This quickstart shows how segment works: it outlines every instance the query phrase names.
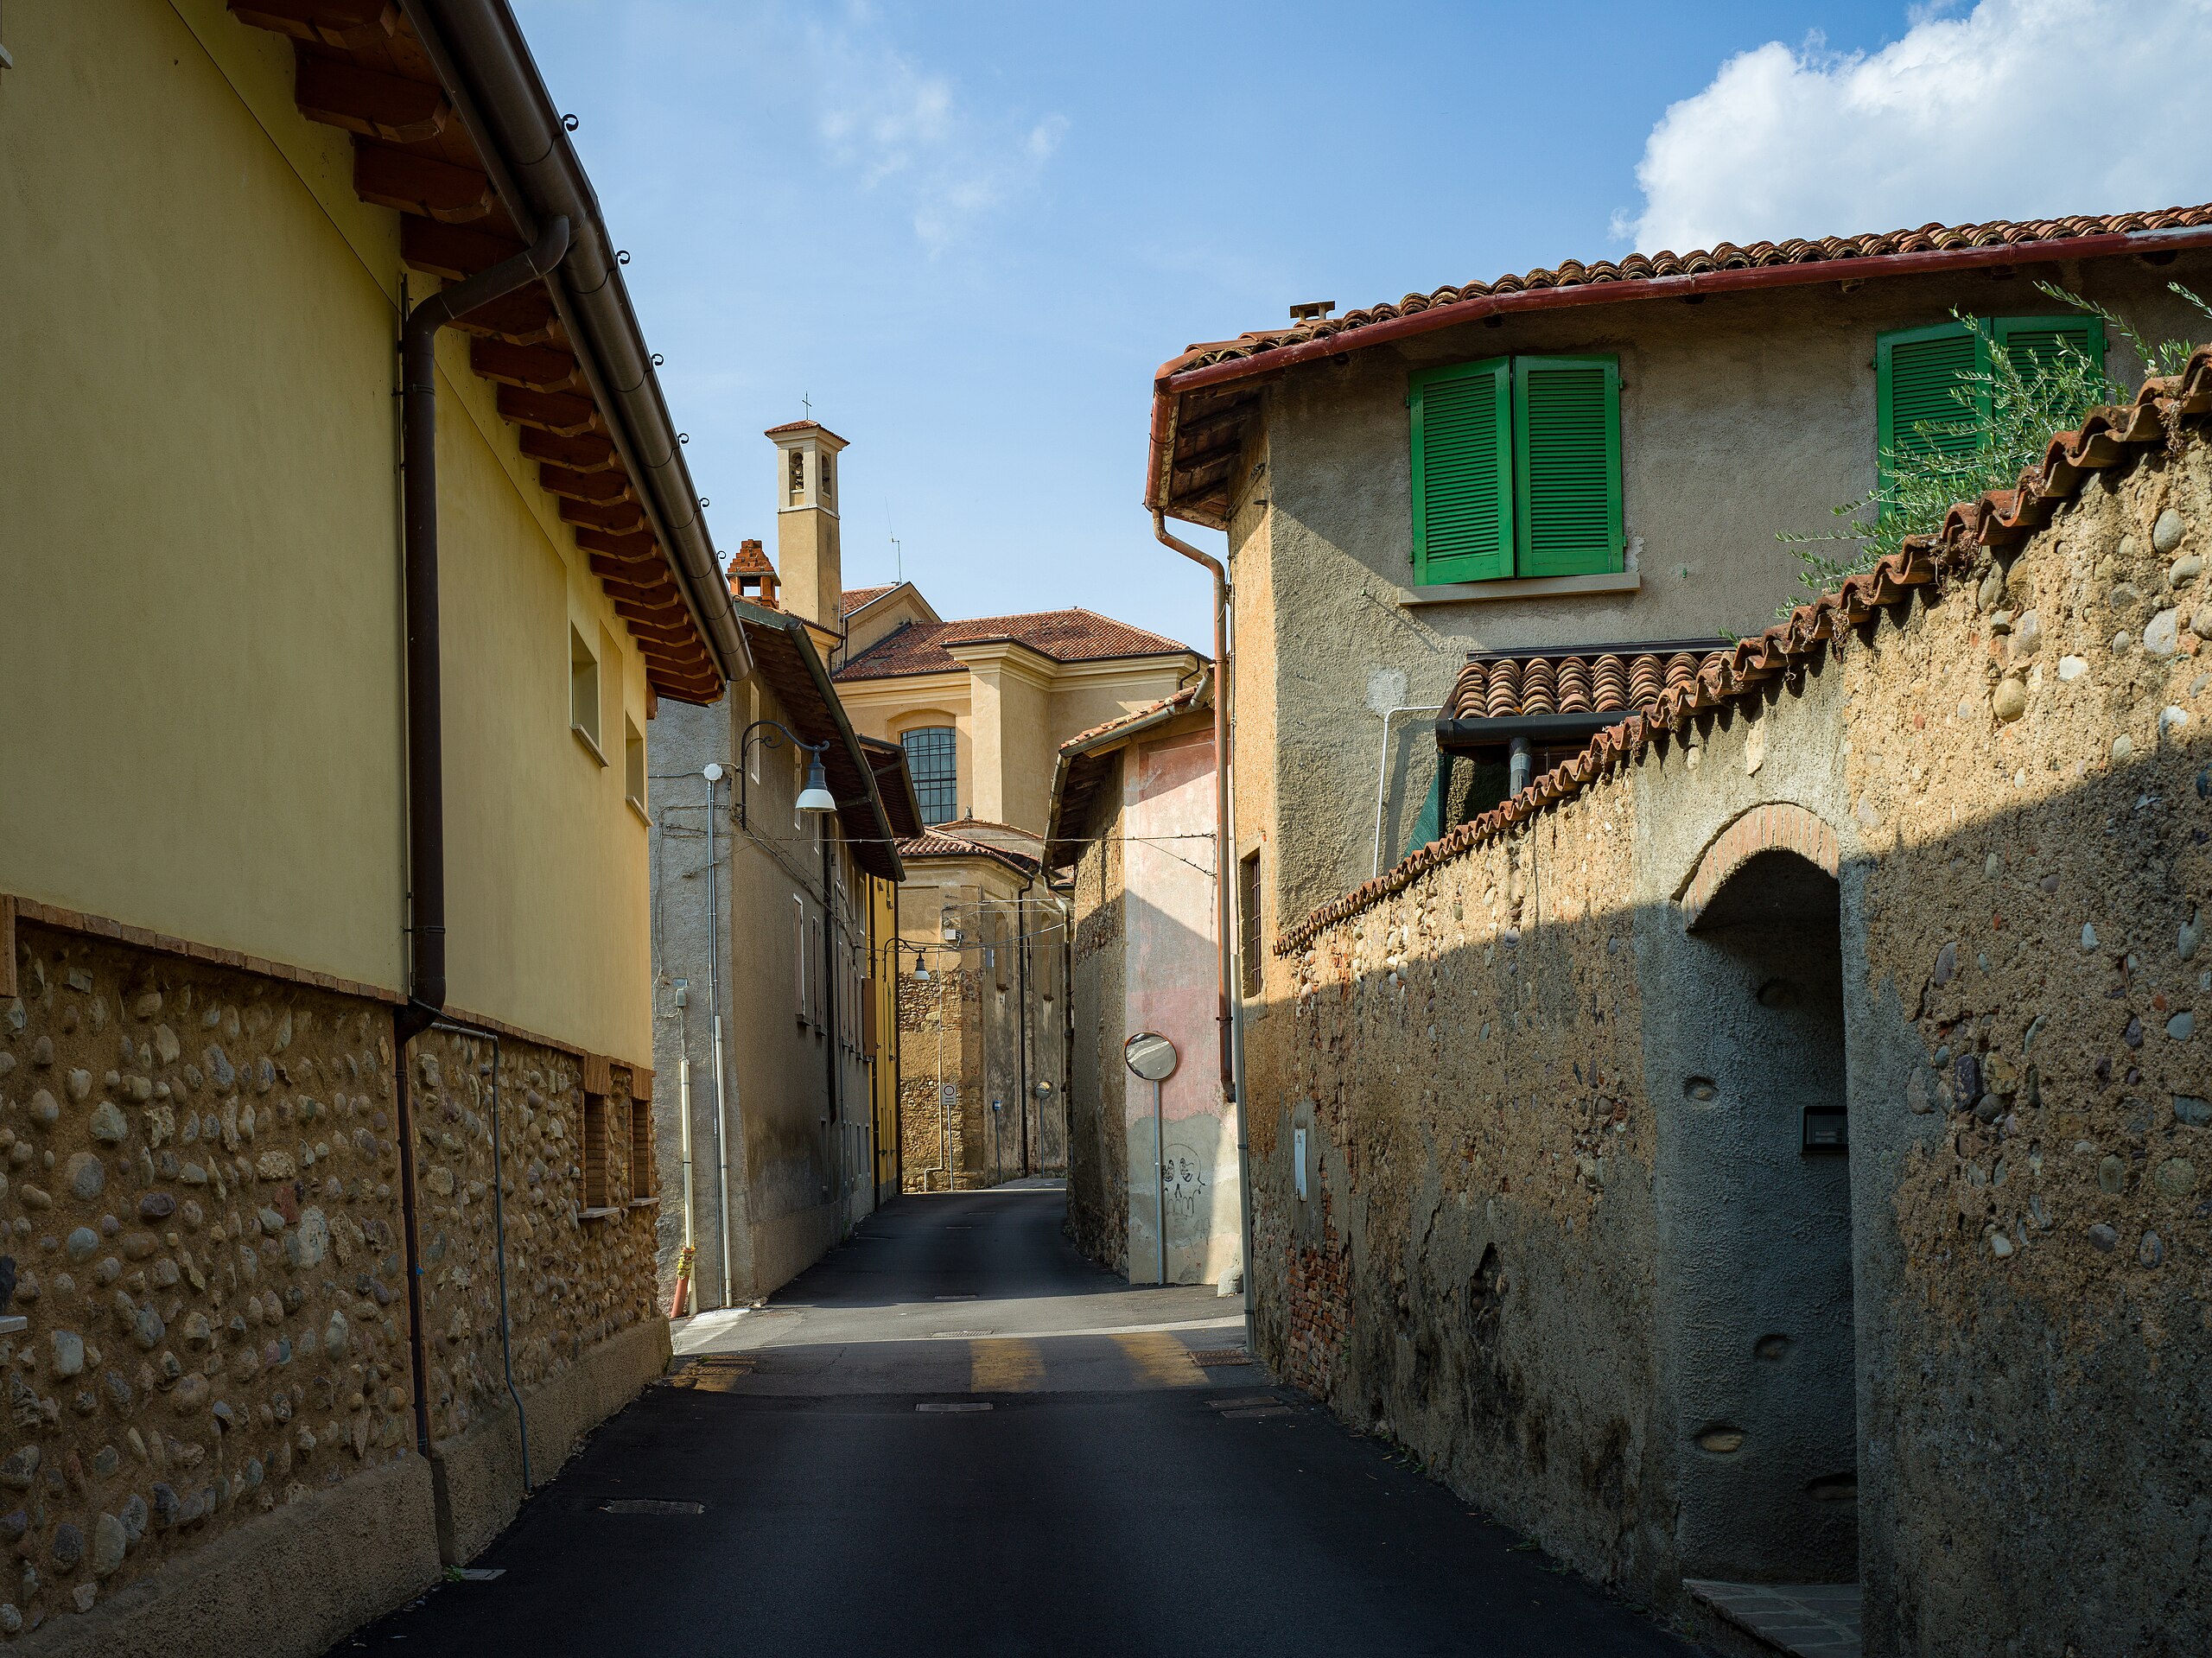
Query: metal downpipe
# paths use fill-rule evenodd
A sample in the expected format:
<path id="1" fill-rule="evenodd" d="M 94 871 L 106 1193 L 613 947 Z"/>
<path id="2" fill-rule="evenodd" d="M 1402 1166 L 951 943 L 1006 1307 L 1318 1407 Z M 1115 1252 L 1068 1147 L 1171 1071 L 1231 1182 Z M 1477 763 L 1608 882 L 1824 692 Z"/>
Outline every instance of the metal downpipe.
<path id="1" fill-rule="evenodd" d="M 1231 681 L 1230 586 L 1223 563 L 1168 532 L 1162 511 L 1152 511 L 1155 536 L 1160 543 L 1206 569 L 1212 578 L 1214 602 L 1214 734 L 1217 769 L 1217 913 L 1219 1019 L 1221 1033 L 1220 1072 L 1225 1096 L 1236 1109 L 1239 1171 L 1243 1304 L 1247 1352 L 1253 1348 L 1253 1236 L 1249 1139 L 1243 1090 L 1240 994 L 1232 965 L 1233 950 L 1231 885 L 1236 867 L 1232 807 L 1230 702 Z"/>
<path id="2" fill-rule="evenodd" d="M 410 1041 L 440 1017 L 447 997 L 445 829 L 443 808 L 442 662 L 435 441 L 435 336 L 444 326 L 553 270 L 569 250 L 569 221 L 558 216 L 549 222 L 533 246 L 420 302 L 404 319 L 401 335 L 403 502 L 408 846 L 408 1001 L 394 1012 L 395 1111 L 400 1159 L 403 1231 L 418 1451 L 429 1455 L 428 1356 L 423 1318 L 419 1233 L 416 1199 L 414 1128 L 406 1050 Z"/>

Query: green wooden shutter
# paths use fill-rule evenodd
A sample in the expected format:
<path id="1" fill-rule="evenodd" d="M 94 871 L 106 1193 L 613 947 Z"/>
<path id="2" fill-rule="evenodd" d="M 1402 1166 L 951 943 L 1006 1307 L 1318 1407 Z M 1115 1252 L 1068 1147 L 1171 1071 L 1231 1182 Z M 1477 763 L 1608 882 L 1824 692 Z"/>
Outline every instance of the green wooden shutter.
<path id="1" fill-rule="evenodd" d="M 1623 530 L 1617 359 L 1607 358 L 1517 358 L 1514 359 L 1517 544 L 1516 572 L 1524 577 L 1613 572 L 1622 569 Z"/>
<path id="2" fill-rule="evenodd" d="M 1991 327 L 1998 343 L 2005 348 L 2024 377 L 2032 366 L 2056 363 L 2068 347 L 2086 357 L 2094 366 L 2103 367 L 2105 344 L 2102 320 L 2092 314 L 1995 319 Z"/>
<path id="3" fill-rule="evenodd" d="M 1978 341 L 1964 323 L 1955 322 L 1886 334 L 1878 337 L 1877 358 L 1879 452 L 1883 455 L 1967 454 L 1979 446 L 1979 423 L 1987 416 L 1980 399 L 1970 407 L 1954 394 L 1980 366 Z M 1946 430 L 1921 430 L 1926 426 L 1946 426 Z"/>
<path id="4" fill-rule="evenodd" d="M 1512 431 L 1509 360 L 1503 358 L 1422 372 L 1413 377 L 1410 399 L 1412 413 L 1413 556 L 1416 584 L 1480 581 L 1513 575 Z"/>

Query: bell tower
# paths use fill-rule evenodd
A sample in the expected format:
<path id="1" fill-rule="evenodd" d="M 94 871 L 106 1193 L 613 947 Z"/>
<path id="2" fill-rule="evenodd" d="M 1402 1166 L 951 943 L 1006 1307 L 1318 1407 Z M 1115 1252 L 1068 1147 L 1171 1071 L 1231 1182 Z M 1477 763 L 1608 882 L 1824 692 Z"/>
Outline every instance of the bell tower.
<path id="1" fill-rule="evenodd" d="M 766 434 L 776 448 L 778 574 L 783 607 L 830 634 L 841 633 L 842 588 L 838 505 L 839 495 L 838 458 L 847 441 L 813 420 L 801 420 L 769 429 Z"/>

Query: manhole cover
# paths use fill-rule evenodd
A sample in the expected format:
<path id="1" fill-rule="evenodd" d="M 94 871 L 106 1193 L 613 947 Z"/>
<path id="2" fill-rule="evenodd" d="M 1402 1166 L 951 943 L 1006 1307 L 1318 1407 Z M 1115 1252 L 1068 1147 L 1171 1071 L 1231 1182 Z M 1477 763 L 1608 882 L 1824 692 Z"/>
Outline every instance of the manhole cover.
<path id="1" fill-rule="evenodd" d="M 1275 1406 L 1281 1402 L 1273 1394 L 1255 1394 L 1206 1401 L 1214 1409 L 1224 1411 L 1243 1407 Z"/>
<path id="2" fill-rule="evenodd" d="M 599 1504 L 601 1512 L 620 1515 L 690 1515 L 703 1514 L 705 1504 L 697 1502 L 657 1499 L 618 1499 Z"/>
<path id="3" fill-rule="evenodd" d="M 967 1413 L 989 1412 L 995 1408 L 990 1401 L 957 1401 L 928 1402 L 918 1403 L 915 1407 L 917 1413 Z"/>
<path id="4" fill-rule="evenodd" d="M 1293 1413 L 1290 1407 L 1280 1404 L 1260 1407 L 1225 1409 L 1219 1413 L 1224 1420 L 1245 1420 L 1287 1415 Z"/>
<path id="5" fill-rule="evenodd" d="M 1192 1362 L 1202 1368 L 1212 1368 L 1248 1365 L 1252 1362 L 1248 1351 L 1241 1347 L 1217 1349 L 1192 1350 L 1191 1356 Z"/>

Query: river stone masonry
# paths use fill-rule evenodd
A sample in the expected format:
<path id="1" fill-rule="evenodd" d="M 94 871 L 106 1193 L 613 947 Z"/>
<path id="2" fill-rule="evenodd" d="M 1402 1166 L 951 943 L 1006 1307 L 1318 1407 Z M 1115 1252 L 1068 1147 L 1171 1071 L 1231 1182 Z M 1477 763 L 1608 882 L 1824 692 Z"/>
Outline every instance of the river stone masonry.
<path id="1" fill-rule="evenodd" d="M 60 1612 L 78 1612 L 238 1523 L 407 1453 L 412 1444 L 388 1010 L 372 1003 L 26 924 L 17 932 L 17 996 L 0 1007 L 0 1216 L 16 1278 L 11 1305 L 29 1328 L 0 1342 L 8 1413 L 0 1436 L 0 1529 L 16 1562 L 0 1583 L 0 1636 L 33 1629 Z"/>

